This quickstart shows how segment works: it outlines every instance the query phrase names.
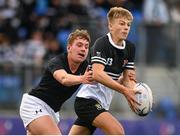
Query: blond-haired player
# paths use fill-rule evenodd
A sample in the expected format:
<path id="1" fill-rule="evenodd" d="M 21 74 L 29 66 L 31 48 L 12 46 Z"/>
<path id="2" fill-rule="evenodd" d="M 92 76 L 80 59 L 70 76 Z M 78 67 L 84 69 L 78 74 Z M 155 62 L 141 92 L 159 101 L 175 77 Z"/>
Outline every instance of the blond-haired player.
<path id="1" fill-rule="evenodd" d="M 71 129 L 69 135 L 83 134 L 92 134 L 96 128 L 100 128 L 105 134 L 110 135 L 116 134 L 117 135 L 125 134 L 124 128 L 120 122 L 108 112 L 113 96 L 114 90 L 124 95 L 129 103 L 133 110 L 136 108 L 136 104 L 140 104 L 135 100 L 135 92 L 132 88 L 135 83 L 134 81 L 136 80 L 135 75 L 134 56 L 135 58 L 135 46 L 130 41 L 126 40 L 128 35 L 133 18 L 132 14 L 126 9 L 119 7 L 114 7 L 110 9 L 107 15 L 109 32 L 105 35 L 97 39 L 91 49 L 90 56 L 90 60 L 92 68 L 93 74 L 93 79 L 96 81 L 92 84 L 83 84 L 76 97 L 75 104 L 75 111 L 78 117 Z"/>

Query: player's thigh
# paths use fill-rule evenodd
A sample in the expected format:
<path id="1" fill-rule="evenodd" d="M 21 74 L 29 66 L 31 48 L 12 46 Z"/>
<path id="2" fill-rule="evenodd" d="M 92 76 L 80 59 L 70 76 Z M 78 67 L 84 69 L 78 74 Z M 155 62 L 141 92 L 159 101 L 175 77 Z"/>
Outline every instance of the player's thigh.
<path id="1" fill-rule="evenodd" d="M 48 115 L 43 115 L 45 116 L 42 116 L 34 120 L 27 126 L 27 130 L 28 130 L 30 134 L 34 135 L 38 134 L 39 135 L 50 135 L 48 134 L 53 135 L 60 135 L 61 133 L 55 121 Z"/>
<path id="2" fill-rule="evenodd" d="M 92 124 L 97 127 L 103 130 L 105 134 L 111 135 L 113 134 L 117 134 L 121 135 L 124 134 L 124 130 L 123 127 L 118 120 L 114 117 L 108 112 L 103 112 L 100 114 L 94 119 Z"/>

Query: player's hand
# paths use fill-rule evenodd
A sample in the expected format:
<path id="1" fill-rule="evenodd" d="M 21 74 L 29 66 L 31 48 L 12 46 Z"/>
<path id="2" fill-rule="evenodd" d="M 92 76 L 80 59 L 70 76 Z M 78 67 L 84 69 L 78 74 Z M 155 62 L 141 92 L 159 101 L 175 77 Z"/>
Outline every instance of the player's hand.
<path id="1" fill-rule="evenodd" d="M 86 70 L 86 71 L 82 77 L 82 83 L 87 84 L 91 84 L 93 81 L 92 74 L 92 70 Z"/>
<path id="2" fill-rule="evenodd" d="M 131 70 L 128 74 L 129 80 L 134 81 L 136 83 L 137 83 L 136 74 L 137 73 L 133 70 Z"/>
<path id="3" fill-rule="evenodd" d="M 127 100 L 129 105 L 133 111 L 136 111 L 137 109 L 137 105 L 140 105 L 140 102 L 139 104 L 135 97 L 135 94 L 136 90 L 131 89 L 127 89 L 125 95 L 125 96 Z"/>

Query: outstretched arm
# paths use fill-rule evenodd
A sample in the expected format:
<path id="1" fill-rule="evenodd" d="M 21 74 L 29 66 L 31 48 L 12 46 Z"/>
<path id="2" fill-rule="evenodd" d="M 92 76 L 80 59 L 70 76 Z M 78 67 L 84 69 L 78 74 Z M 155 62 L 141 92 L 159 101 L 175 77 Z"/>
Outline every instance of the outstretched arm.
<path id="1" fill-rule="evenodd" d="M 125 87 L 124 85 L 120 84 L 116 81 L 114 80 L 108 75 L 106 73 L 104 70 L 104 65 L 102 64 L 94 63 L 92 66 L 93 75 L 93 79 L 98 82 L 118 92 L 123 94 L 126 98 L 130 105 L 133 111 L 134 109 L 134 112 L 136 108 L 136 104 L 138 104 L 138 105 L 140 104 L 136 101 L 135 96 L 135 91 L 131 88 Z"/>
<path id="2" fill-rule="evenodd" d="M 70 86 L 79 84 L 84 83 L 84 84 L 91 83 L 92 81 L 92 71 L 85 70 L 87 71 L 83 74 L 85 75 L 78 75 L 68 74 L 65 70 L 61 69 L 62 70 L 56 70 L 53 74 L 54 78 L 59 82 L 65 86 Z"/>
<path id="3" fill-rule="evenodd" d="M 114 80 L 108 75 L 107 74 L 104 70 L 104 66 L 105 67 L 103 64 L 95 63 L 92 65 L 93 77 L 93 79 L 98 82 L 110 88 L 119 92 L 123 94 L 128 91 L 128 88 L 125 87 Z"/>

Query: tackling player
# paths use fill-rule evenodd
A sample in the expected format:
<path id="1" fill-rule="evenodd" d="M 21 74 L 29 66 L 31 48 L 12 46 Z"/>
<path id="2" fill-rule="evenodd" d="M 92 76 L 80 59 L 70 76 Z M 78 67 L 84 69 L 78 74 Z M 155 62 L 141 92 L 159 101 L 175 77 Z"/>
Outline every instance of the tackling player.
<path id="1" fill-rule="evenodd" d="M 86 30 L 76 30 L 69 35 L 67 49 L 67 53 L 57 56 L 50 60 L 47 66 L 40 82 L 38 86 L 30 91 L 29 93 L 24 94 L 22 100 L 20 108 L 20 116 L 23 121 L 25 127 L 27 131 L 27 134 L 36 135 L 59 135 L 62 133 L 59 129 L 57 124 L 59 121 L 59 112 L 62 104 L 73 95 L 73 93 L 77 90 L 81 83 L 91 83 L 92 79 L 92 71 L 86 70 L 88 65 L 87 61 L 85 60 L 88 54 L 89 49 L 90 37 Z"/>

